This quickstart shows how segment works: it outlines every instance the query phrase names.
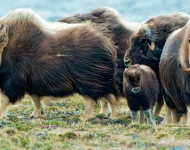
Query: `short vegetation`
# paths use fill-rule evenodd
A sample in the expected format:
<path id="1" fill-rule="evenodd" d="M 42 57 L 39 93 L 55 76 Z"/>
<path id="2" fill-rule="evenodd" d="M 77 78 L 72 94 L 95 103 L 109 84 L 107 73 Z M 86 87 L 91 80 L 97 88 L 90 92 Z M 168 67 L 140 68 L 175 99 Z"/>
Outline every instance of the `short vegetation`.
<path id="1" fill-rule="evenodd" d="M 70 97 L 56 99 L 54 98 L 47 98 L 44 102 L 46 106 L 46 114 L 43 118 L 31 119 L 30 116 L 34 108 L 30 97 L 26 96 L 20 103 L 11 107 L 10 108 L 7 114 L 7 119 L 0 119 L 0 150 L 23 150 L 27 149 L 38 150 L 59 150 L 63 149 L 80 150 L 113 150 L 138 149 L 142 150 L 153 149 L 166 150 L 164 149 L 176 150 L 190 149 L 190 128 L 184 125 L 175 125 L 171 124 L 167 125 L 161 125 L 160 123 L 163 119 L 164 114 L 165 112 L 163 108 L 161 116 L 156 119 L 158 125 L 154 128 L 145 124 L 131 124 L 130 113 L 126 102 L 123 98 L 120 103 L 121 104 L 119 117 L 118 120 L 110 120 L 102 115 L 98 114 L 100 107 L 97 105 L 93 113 L 95 117 L 86 123 L 80 121 L 80 117 L 84 111 L 84 100 L 77 94 Z"/>

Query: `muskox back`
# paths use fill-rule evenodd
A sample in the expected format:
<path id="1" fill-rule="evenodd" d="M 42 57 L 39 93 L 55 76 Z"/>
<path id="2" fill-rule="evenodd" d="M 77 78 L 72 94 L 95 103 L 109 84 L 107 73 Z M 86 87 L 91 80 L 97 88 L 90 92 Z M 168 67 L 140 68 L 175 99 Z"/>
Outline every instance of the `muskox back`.
<path id="1" fill-rule="evenodd" d="M 147 118 L 149 123 L 151 124 L 155 124 L 153 120 L 152 121 L 152 110 L 155 103 L 158 99 L 159 89 L 159 84 L 156 76 L 154 72 L 148 67 L 149 66 L 136 64 L 137 65 L 133 65 L 128 68 L 126 68 L 123 75 L 124 80 L 123 87 L 123 91 L 128 103 L 128 105 L 132 113 L 132 118 L 134 122 L 137 117 L 137 113 L 139 110 L 143 110 L 144 113 Z M 150 117 L 147 116 L 151 115 Z"/>
<path id="2" fill-rule="evenodd" d="M 78 93 L 87 98 L 95 101 L 99 98 L 112 94 L 117 97 L 118 93 L 114 78 L 115 76 L 116 50 L 115 46 L 112 44 L 112 40 L 106 37 L 104 37 L 102 33 L 98 31 L 96 27 L 89 23 L 70 25 L 62 23 L 51 23 L 47 22 L 30 10 L 26 9 L 19 9 L 13 11 L 6 16 L 0 19 L 0 24 L 5 25 L 9 36 L 9 40 L 3 52 L 2 62 L 0 70 L 0 86 L 6 100 L 8 97 L 9 102 L 14 103 L 19 99 L 23 97 L 25 93 L 29 93 L 31 95 L 37 95 L 38 97 L 47 96 L 51 96 L 60 97 L 70 95 L 74 93 Z"/>

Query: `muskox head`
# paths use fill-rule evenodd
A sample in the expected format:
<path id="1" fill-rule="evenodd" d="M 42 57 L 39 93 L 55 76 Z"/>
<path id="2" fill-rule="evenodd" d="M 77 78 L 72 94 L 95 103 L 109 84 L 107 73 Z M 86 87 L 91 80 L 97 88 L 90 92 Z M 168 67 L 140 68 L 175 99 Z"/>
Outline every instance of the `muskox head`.
<path id="1" fill-rule="evenodd" d="M 130 46 L 127 50 L 124 57 L 124 63 L 126 67 L 129 67 L 130 65 L 137 64 L 144 64 L 152 68 L 154 71 L 158 69 L 157 68 L 159 61 L 161 53 L 160 45 L 158 43 L 155 47 L 155 44 L 148 39 L 145 34 L 144 29 L 143 31 L 142 29 L 137 32 L 133 34 L 130 40 Z"/>
<path id="2" fill-rule="evenodd" d="M 133 64 L 141 63 L 140 62 L 140 60 L 143 54 L 148 50 L 149 42 L 147 38 L 144 38 L 145 36 L 144 32 L 142 30 L 138 30 L 140 31 L 134 33 L 131 37 L 130 42 L 130 46 L 126 52 L 124 59 L 125 66 L 128 67 Z"/>
<path id="3" fill-rule="evenodd" d="M 158 67 L 161 54 L 163 48 L 166 40 L 170 34 L 171 33 L 175 30 L 179 28 L 183 27 L 190 18 L 190 16 L 184 13 L 175 13 L 173 14 L 167 15 L 163 15 L 151 18 L 141 25 L 141 27 L 131 38 L 130 46 L 128 50 L 126 52 L 124 59 L 125 66 L 128 67 L 132 64 L 137 64 L 135 63 L 144 64 L 151 67 L 154 71 L 158 71 Z"/>
<path id="4" fill-rule="evenodd" d="M 139 64 L 135 64 L 137 65 L 133 65 L 128 68 L 127 67 L 124 71 L 124 77 L 123 77 L 124 79 L 124 90 L 126 90 L 132 93 L 133 94 L 138 94 L 140 91 L 140 89 L 141 91 L 140 86 L 141 72 Z M 126 87 L 129 89 L 125 89 Z M 124 92 L 125 94 L 125 91 Z"/>

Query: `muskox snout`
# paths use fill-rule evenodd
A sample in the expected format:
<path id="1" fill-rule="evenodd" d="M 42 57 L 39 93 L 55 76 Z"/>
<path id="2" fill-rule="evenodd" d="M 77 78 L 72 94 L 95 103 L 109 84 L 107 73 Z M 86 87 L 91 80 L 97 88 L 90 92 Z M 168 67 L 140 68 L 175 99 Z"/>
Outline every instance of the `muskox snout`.
<path id="1" fill-rule="evenodd" d="M 140 87 L 134 87 L 136 88 L 132 88 L 131 91 L 132 93 L 136 94 L 140 92 Z"/>
<path id="2" fill-rule="evenodd" d="M 130 58 L 124 57 L 124 64 L 127 69 L 131 64 L 131 62 Z"/>

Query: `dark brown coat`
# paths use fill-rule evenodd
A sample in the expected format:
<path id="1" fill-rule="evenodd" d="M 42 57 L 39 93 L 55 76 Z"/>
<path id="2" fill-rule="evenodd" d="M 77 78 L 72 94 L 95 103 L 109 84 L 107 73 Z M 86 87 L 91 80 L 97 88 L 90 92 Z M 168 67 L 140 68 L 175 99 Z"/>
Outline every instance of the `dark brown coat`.
<path id="1" fill-rule="evenodd" d="M 168 15 L 162 15 L 153 17 L 144 22 L 141 26 L 139 30 L 132 35 L 129 48 L 126 52 L 125 57 L 125 61 L 126 65 L 131 64 L 129 63 L 134 64 L 138 63 L 147 65 L 151 67 L 156 73 L 158 78 L 158 66 L 162 50 L 164 46 L 165 42 L 167 38 L 173 31 L 182 27 L 183 27 L 190 18 L 190 16 L 184 13 L 177 12 L 179 13 L 175 13 Z M 152 46 L 153 44 L 154 42 L 154 46 Z"/>
<path id="2" fill-rule="evenodd" d="M 171 99 L 170 99 L 175 105 L 175 107 L 173 108 L 170 106 L 171 109 L 177 109 L 179 111 L 185 114 L 187 111 L 186 105 L 190 105 L 190 76 L 188 72 L 190 67 L 189 63 L 190 39 L 190 21 L 188 21 L 186 25 L 184 27 L 177 30 L 172 33 L 167 40 L 162 53 L 160 61 L 160 78 L 162 82 L 163 87 L 165 91 Z"/>
<path id="3" fill-rule="evenodd" d="M 34 94 L 40 96 L 53 96 L 60 97 L 69 95 L 76 93 L 89 97 L 95 100 L 110 93 L 116 96 L 118 95 L 117 88 L 115 82 L 115 77 L 116 49 L 109 38 L 105 37 L 95 26 L 90 23 L 80 24 L 52 23 L 45 21 L 32 11 L 28 9 L 18 9 L 12 11 L 7 15 L 0 19 L 0 23 L 1 27 L 6 27 L 6 31 L 8 36 L 8 42 L 4 49 L 0 71 L 0 84 L 1 92 L 6 95 L 11 103 L 15 103 L 19 99 L 23 97 L 25 93 Z"/>
<path id="4" fill-rule="evenodd" d="M 155 125 L 155 121 L 154 121 L 152 112 L 154 104 L 158 100 L 159 90 L 159 84 L 155 73 L 151 69 L 151 68 L 145 65 L 141 65 L 137 64 L 135 65 L 130 66 L 130 67 L 125 69 L 123 76 L 123 92 L 127 100 L 128 105 L 131 111 L 131 114 L 132 122 L 136 122 L 138 117 L 138 115 L 137 115 L 139 110 L 142 111 L 146 118 L 148 123 L 152 124 L 150 125 Z M 142 118 L 142 116 L 139 117 Z M 139 120 L 142 121 L 144 120 Z"/>
<path id="5" fill-rule="evenodd" d="M 180 28 L 183 27 L 190 18 L 190 16 L 184 13 L 179 12 L 177 13 L 172 13 L 174 14 L 156 16 L 151 18 L 146 21 L 145 22 L 137 32 L 132 36 L 131 40 L 131 44 L 125 55 L 125 61 L 126 65 L 138 63 L 147 65 L 151 67 L 155 72 L 159 81 L 159 64 L 161 53 L 168 36 L 175 30 Z M 174 103 L 171 101 L 169 96 L 163 91 L 164 96 L 166 102 L 169 107 L 176 110 L 177 109 Z M 153 43 L 154 43 L 153 45 L 155 46 L 151 47 L 149 46 Z"/>
<path id="6" fill-rule="evenodd" d="M 155 74 L 151 69 L 151 68 L 145 65 L 143 65 L 135 64 L 137 65 L 133 65 L 128 68 L 125 69 L 123 77 L 124 78 L 123 83 L 124 81 L 123 90 L 124 94 L 127 100 L 130 110 L 135 111 L 137 111 L 141 109 L 146 110 L 152 108 L 156 101 L 157 101 L 159 92 L 159 86 L 157 78 Z"/>
<path id="7" fill-rule="evenodd" d="M 123 58 L 125 53 L 129 46 L 129 39 L 133 32 L 138 30 L 140 24 L 136 23 L 126 22 L 122 21 L 117 11 L 111 8 L 98 8 L 89 13 L 83 14 L 78 14 L 64 18 L 59 20 L 59 22 L 72 23 L 79 23 L 90 22 L 94 24 L 99 27 L 100 31 L 107 37 L 111 37 L 114 43 L 114 45 L 118 47 L 117 52 L 117 66 L 116 64 L 117 69 L 116 78 L 120 91 L 122 91 L 122 89 L 123 83 L 122 85 L 123 77 L 123 71 L 125 67 L 124 68 Z"/>

